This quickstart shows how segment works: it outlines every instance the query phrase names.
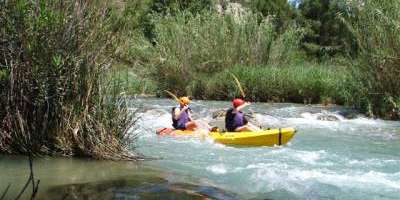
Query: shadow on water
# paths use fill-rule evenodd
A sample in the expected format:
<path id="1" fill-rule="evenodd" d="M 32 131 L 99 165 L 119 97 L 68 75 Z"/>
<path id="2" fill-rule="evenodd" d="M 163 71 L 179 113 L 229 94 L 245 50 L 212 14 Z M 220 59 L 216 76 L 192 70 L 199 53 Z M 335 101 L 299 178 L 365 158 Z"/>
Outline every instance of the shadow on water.
<path id="1" fill-rule="evenodd" d="M 50 188 L 46 191 L 40 199 L 47 200 L 53 199 L 68 200 L 82 199 L 91 200 L 103 199 L 107 200 L 116 199 L 130 199 L 134 200 L 139 199 L 215 199 L 234 200 L 239 199 L 236 194 L 226 192 L 216 187 L 191 184 L 181 183 L 172 183 L 165 179 L 160 177 L 154 177 L 134 176 L 127 179 L 114 180 L 79 184 L 74 184 L 58 186 Z"/>

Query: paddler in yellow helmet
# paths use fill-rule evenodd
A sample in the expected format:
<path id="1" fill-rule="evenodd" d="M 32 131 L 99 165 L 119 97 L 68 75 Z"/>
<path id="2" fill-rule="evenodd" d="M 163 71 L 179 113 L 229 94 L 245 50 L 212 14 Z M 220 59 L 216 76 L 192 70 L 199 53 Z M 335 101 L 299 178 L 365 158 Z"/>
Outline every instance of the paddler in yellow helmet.
<path id="1" fill-rule="evenodd" d="M 184 96 L 179 98 L 179 106 L 173 108 L 172 111 L 172 119 L 173 123 L 172 125 L 175 129 L 184 130 L 194 130 L 197 128 L 197 124 L 192 120 L 190 112 L 190 106 L 189 108 L 190 101 L 189 97 Z"/>

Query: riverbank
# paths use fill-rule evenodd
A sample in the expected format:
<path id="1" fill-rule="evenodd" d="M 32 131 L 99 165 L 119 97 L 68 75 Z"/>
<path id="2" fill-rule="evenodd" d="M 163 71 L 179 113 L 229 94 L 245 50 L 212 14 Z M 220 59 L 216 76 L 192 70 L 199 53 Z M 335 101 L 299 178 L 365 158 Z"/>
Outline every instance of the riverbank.
<path id="1" fill-rule="evenodd" d="M 143 79 L 153 83 L 151 90 L 147 90 L 149 96 L 154 95 L 161 97 L 171 97 L 164 90 L 172 91 L 177 94 L 186 95 L 190 96 L 198 100 L 230 100 L 241 95 L 232 75 L 233 74 L 238 78 L 246 96 L 246 100 L 256 102 L 278 102 L 328 105 L 333 104 L 342 105 L 357 109 L 365 113 L 369 112 L 363 109 L 367 100 L 365 95 L 366 89 L 360 81 L 360 74 L 352 66 L 343 64 L 341 65 L 334 62 L 329 63 L 301 62 L 294 62 L 290 64 L 257 66 L 236 65 L 223 70 L 212 73 L 195 72 L 191 73 L 187 80 L 180 79 L 180 74 L 170 75 L 171 80 L 185 81 L 186 84 L 182 85 L 182 88 L 178 88 L 174 81 L 162 81 L 164 82 L 151 81 L 151 76 Z M 131 70 L 123 68 L 121 77 L 126 77 L 126 84 L 121 87 L 127 88 L 128 94 L 135 94 L 140 95 L 141 87 L 146 88 L 145 81 L 137 82 L 133 85 L 129 82 L 129 78 L 134 72 Z"/>

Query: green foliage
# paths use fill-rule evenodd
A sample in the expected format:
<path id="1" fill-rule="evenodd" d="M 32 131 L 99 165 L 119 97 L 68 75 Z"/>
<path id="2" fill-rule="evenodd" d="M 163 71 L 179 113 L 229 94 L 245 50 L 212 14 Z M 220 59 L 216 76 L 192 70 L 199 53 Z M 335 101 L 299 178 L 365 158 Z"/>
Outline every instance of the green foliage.
<path id="1" fill-rule="evenodd" d="M 213 0 L 200 0 L 202 1 L 194 0 L 150 0 L 149 5 L 148 3 L 148 8 L 142 16 L 140 21 L 142 29 L 144 34 L 150 41 L 154 41 L 157 36 L 154 29 L 155 27 L 155 23 L 153 20 L 153 16 L 155 15 L 159 16 L 174 15 L 181 12 L 189 12 L 194 15 L 196 15 L 200 13 L 209 11 L 213 10 L 214 5 L 213 4 Z"/>
<path id="2" fill-rule="evenodd" d="M 196 14 L 202 12 L 206 10 L 210 11 L 213 7 L 213 1 L 211 0 L 204 0 L 200 1 L 196 0 L 151 0 L 150 5 L 149 7 L 152 13 L 156 13 L 160 14 L 161 13 L 162 15 L 173 14 L 180 11 L 187 11 L 193 13 L 191 14 Z"/>
<path id="3" fill-rule="evenodd" d="M 367 104 L 363 106 L 363 110 L 368 110 L 380 116 L 386 116 L 395 119 L 399 119 L 398 105 L 397 101 L 400 97 L 400 34 L 400 2 L 395 0 L 387 1 L 366 1 L 362 4 L 355 2 L 352 6 L 356 11 L 357 14 L 347 19 L 348 26 L 351 30 L 356 39 L 358 45 L 360 49 L 360 62 L 356 65 L 362 72 L 362 79 L 363 83 L 368 90 L 362 94 L 369 100 Z"/>
<path id="4" fill-rule="evenodd" d="M 249 14 L 243 21 L 237 22 L 230 15 L 221 16 L 215 13 L 204 13 L 201 15 L 194 15 L 189 12 L 183 12 L 172 16 L 158 16 L 153 19 L 156 25 L 155 30 L 157 38 L 155 47 L 151 45 L 139 46 L 133 46 L 136 55 L 150 55 L 150 57 L 143 61 L 143 65 L 153 69 L 153 76 L 159 85 L 161 90 L 166 89 L 175 91 L 179 94 L 186 93 L 187 85 L 196 80 L 199 74 L 212 74 L 223 70 L 237 64 L 250 65 L 260 65 L 272 63 L 284 63 L 289 62 L 290 58 L 297 48 L 302 35 L 302 30 L 294 27 L 288 28 L 283 34 L 279 35 L 274 31 L 272 23 L 268 21 L 259 22 L 257 15 Z"/>
<path id="5" fill-rule="evenodd" d="M 287 0 L 253 0 L 249 2 L 249 7 L 256 13 L 261 13 L 263 16 L 268 17 L 266 16 L 272 17 L 274 23 L 279 29 L 286 26 L 291 20 L 295 15 L 295 12 Z"/>
<path id="6" fill-rule="evenodd" d="M 354 41 L 346 27 L 342 21 L 338 17 L 339 14 L 346 15 L 350 14 L 349 7 L 344 0 L 305 0 L 300 3 L 299 8 L 300 14 L 296 20 L 305 28 L 306 32 L 303 42 L 303 47 L 309 55 L 314 56 L 320 59 L 326 57 L 331 57 L 340 54 L 354 53 L 355 50 Z"/>
<path id="7" fill-rule="evenodd" d="M 0 69 L 0 82 L 3 82 L 7 80 L 9 75 L 9 72 L 8 71 L 4 69 Z"/>
<path id="8" fill-rule="evenodd" d="M 2 3 L 0 18 L 2 24 L 1 29 L 0 65 L 11 73 L 6 78 L 6 84 L 2 85 L 1 93 L 7 97 L 0 99 L 2 108 L 5 112 L 0 113 L 0 152 L 31 154 L 48 154 L 89 156 L 96 158 L 126 159 L 133 158 L 126 150 L 124 141 L 127 131 L 131 127 L 133 118 L 125 106 L 124 98 L 119 96 L 120 92 L 105 75 L 112 62 L 112 56 L 118 43 L 117 36 L 113 24 L 114 11 L 108 8 L 108 4 L 76 1 L 36 1 L 12 0 Z"/>
<path id="9" fill-rule="evenodd" d="M 147 78 L 138 76 L 134 70 L 125 66 L 124 66 L 117 68 L 110 72 L 110 78 L 114 81 L 113 83 L 115 84 L 128 95 L 133 96 L 138 94 L 143 95 L 155 94 L 156 92 L 157 87 L 155 83 L 151 80 Z"/>
<path id="10" fill-rule="evenodd" d="M 230 74 L 231 73 L 236 75 L 245 89 L 246 96 L 249 100 L 256 101 L 290 102 L 303 103 L 319 103 L 328 100 L 332 103 L 338 103 L 343 104 L 351 101 L 351 91 L 358 88 L 352 88 L 351 79 L 349 71 L 342 67 L 336 66 L 318 65 L 307 63 L 300 65 L 290 65 L 286 67 L 270 66 L 247 67 L 238 65 L 231 69 L 223 71 L 205 79 L 206 84 L 203 96 L 207 98 L 225 100 L 240 96 L 239 92 L 235 85 Z"/>

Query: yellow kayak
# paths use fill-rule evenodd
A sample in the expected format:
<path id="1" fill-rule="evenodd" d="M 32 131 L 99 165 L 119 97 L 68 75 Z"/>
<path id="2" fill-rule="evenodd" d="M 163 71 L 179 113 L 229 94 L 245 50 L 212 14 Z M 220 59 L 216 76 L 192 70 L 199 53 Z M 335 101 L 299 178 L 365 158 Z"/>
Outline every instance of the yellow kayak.
<path id="1" fill-rule="evenodd" d="M 294 128 L 282 128 L 278 129 L 274 129 L 252 132 L 210 132 L 209 134 L 214 140 L 216 142 L 227 145 L 231 145 L 254 146 L 267 146 L 284 145 L 292 139 L 296 132 Z"/>
<path id="2" fill-rule="evenodd" d="M 284 145 L 292 139 L 296 132 L 294 128 L 280 128 L 278 129 L 274 129 L 266 130 L 251 132 L 210 132 L 209 136 L 213 138 L 215 142 L 227 145 L 255 146 L 267 146 Z M 163 134 L 157 133 L 160 135 L 192 135 L 198 132 L 193 131 L 180 130 L 170 130 L 169 134 Z"/>

